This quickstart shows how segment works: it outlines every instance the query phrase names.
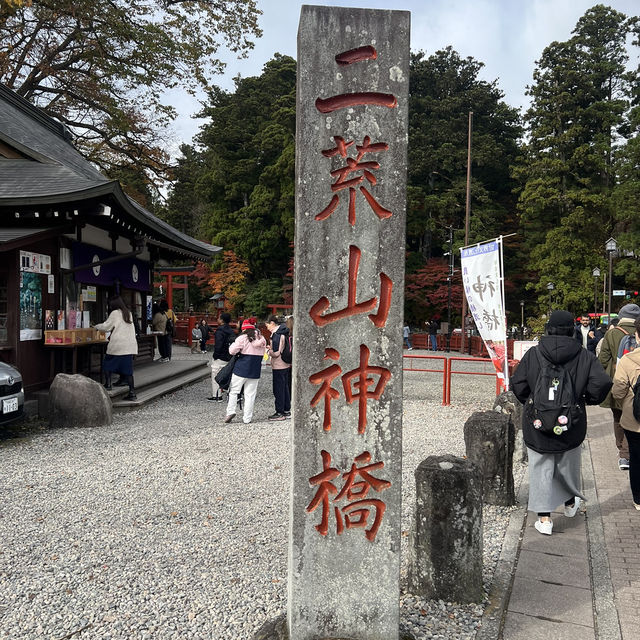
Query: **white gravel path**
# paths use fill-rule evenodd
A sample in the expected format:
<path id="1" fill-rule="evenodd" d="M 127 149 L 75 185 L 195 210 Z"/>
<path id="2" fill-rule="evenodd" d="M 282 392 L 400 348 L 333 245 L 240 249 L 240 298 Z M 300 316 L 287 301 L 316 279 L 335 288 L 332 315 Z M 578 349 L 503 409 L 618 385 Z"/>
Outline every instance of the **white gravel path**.
<path id="1" fill-rule="evenodd" d="M 133 413 L 117 414 L 111 427 L 49 430 L 33 428 L 23 437 L 0 438 L 0 638 L 15 640 L 248 640 L 265 621 L 283 612 L 286 606 L 289 452 L 289 421 L 271 423 L 265 419 L 273 410 L 270 372 L 266 371 L 260 384 L 253 424 L 222 424 L 224 405 L 205 402 L 211 387 L 206 379 Z M 442 374 L 411 372 L 405 374 L 403 532 L 409 531 L 414 501 L 414 469 L 426 456 L 449 453 L 464 455 L 463 423 L 473 411 L 490 409 L 496 386 L 492 377 L 460 376 L 454 381 L 453 407 L 442 407 Z M 484 604 L 462 606 L 439 601 L 425 601 L 402 592 L 402 628 L 417 638 L 472 639 L 482 614 Z M 488 589 L 499 553 L 510 509 L 485 506 L 485 593 Z M 403 558 L 407 557 L 408 535 L 403 535 Z M 406 560 L 401 577 L 406 581 Z"/>

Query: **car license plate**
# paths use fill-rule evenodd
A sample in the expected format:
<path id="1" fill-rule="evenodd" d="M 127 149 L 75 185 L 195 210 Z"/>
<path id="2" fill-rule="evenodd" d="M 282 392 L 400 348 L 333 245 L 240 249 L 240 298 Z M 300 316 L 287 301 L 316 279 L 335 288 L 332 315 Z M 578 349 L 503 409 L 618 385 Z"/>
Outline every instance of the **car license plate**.
<path id="1" fill-rule="evenodd" d="M 2 412 L 6 414 L 7 413 L 14 412 L 18 410 L 18 397 L 12 397 L 14 398 L 3 399 L 2 404 Z"/>

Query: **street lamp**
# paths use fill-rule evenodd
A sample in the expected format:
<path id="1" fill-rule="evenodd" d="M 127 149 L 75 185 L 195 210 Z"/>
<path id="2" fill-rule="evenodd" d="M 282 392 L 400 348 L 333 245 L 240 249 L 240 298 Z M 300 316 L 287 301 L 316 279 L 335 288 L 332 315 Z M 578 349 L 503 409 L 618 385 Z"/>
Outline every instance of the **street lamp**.
<path id="1" fill-rule="evenodd" d="M 592 271 L 592 275 L 594 278 L 594 321 L 597 327 L 597 293 L 598 279 L 601 274 L 599 267 L 595 267 Z"/>
<path id="2" fill-rule="evenodd" d="M 546 286 L 546 287 L 549 292 L 549 317 L 550 317 L 552 309 L 552 293 L 555 287 L 553 282 L 548 282 Z"/>
<path id="3" fill-rule="evenodd" d="M 612 237 L 606 241 L 605 248 L 608 254 L 609 262 L 609 270 L 608 293 L 608 326 L 610 326 L 611 319 L 612 293 L 612 262 L 614 254 L 616 253 L 618 248 L 618 244 L 616 240 Z"/>
<path id="4" fill-rule="evenodd" d="M 521 339 L 523 339 L 524 333 L 524 300 L 520 300 L 521 316 Z"/>

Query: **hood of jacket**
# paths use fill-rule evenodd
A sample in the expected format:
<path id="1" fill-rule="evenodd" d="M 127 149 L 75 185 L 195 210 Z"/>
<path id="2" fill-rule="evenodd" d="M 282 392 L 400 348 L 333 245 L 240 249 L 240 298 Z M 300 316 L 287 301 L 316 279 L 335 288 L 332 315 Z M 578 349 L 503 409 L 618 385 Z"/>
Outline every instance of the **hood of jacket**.
<path id="1" fill-rule="evenodd" d="M 274 333 L 275 336 L 275 334 L 284 335 L 289 335 L 290 331 L 286 324 L 280 324 L 278 328 Z"/>
<path id="2" fill-rule="evenodd" d="M 575 358 L 581 352 L 582 345 L 572 337 L 567 336 L 545 335 L 540 338 L 539 347 L 541 354 L 549 361 L 556 364 L 564 364 Z"/>

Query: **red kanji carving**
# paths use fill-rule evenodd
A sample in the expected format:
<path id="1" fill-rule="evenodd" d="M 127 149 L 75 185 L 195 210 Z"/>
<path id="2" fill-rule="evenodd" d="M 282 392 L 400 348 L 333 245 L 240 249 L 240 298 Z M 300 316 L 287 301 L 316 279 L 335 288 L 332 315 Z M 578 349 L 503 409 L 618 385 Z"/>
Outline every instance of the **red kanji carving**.
<path id="1" fill-rule="evenodd" d="M 347 307 L 341 310 L 321 315 L 332 305 L 326 296 L 322 296 L 312 307 L 309 312 L 310 316 L 316 325 L 321 327 L 344 318 L 364 313 L 374 309 L 378 301 L 377 297 L 358 303 L 356 302 L 357 288 L 357 278 L 360 260 L 362 251 L 357 247 L 350 244 L 348 287 L 348 296 Z M 370 319 L 377 328 L 385 326 L 391 302 L 393 283 L 387 275 L 380 272 L 380 303 L 376 314 L 369 314 Z"/>
<path id="2" fill-rule="evenodd" d="M 379 400 L 387 383 L 391 377 L 391 372 L 386 368 L 374 366 L 369 366 L 368 361 L 369 361 L 370 351 L 365 345 L 360 345 L 360 364 L 358 368 L 346 373 L 342 378 L 346 401 L 351 405 L 356 397 L 359 402 L 359 410 L 358 433 L 363 434 L 366 428 L 367 422 L 367 400 L 372 399 Z M 379 378 L 374 390 L 371 393 L 368 388 L 375 384 L 375 379 L 369 377 L 369 374 L 379 375 Z M 353 386 L 358 392 L 354 392 L 352 388 L 352 380 L 354 380 Z"/>
<path id="3" fill-rule="evenodd" d="M 356 397 L 359 401 L 358 433 L 362 434 L 366 431 L 367 419 L 367 400 L 372 399 L 379 400 L 388 381 L 391 377 L 391 372 L 384 367 L 369 366 L 368 362 L 370 354 L 369 349 L 364 345 L 360 345 L 360 367 L 342 375 L 343 387 L 346 401 L 351 405 Z M 342 372 L 340 365 L 334 364 L 329 367 L 310 376 L 309 381 L 314 384 L 322 385 L 309 404 L 314 408 L 324 397 L 324 414 L 323 427 L 325 431 L 331 430 L 331 402 L 339 397 L 339 391 L 331 387 L 332 383 Z M 327 347 L 324 359 L 339 360 L 340 356 L 339 351 Z M 371 374 L 378 375 L 379 379 L 374 390 L 370 393 L 368 388 L 375 383 L 375 379 L 368 377 Z M 353 392 L 351 382 L 354 378 L 359 378 L 353 385 L 357 392 Z"/>
<path id="4" fill-rule="evenodd" d="M 359 47 L 336 55 L 335 59 L 338 65 L 344 66 L 369 59 L 374 60 L 377 58 L 377 52 L 375 48 L 369 44 L 365 46 Z"/>
<path id="5" fill-rule="evenodd" d="M 314 384 L 319 384 L 322 386 L 312 399 L 310 404 L 312 407 L 317 405 L 324 396 L 324 416 L 323 427 L 325 431 L 331 430 L 331 401 L 338 398 L 340 394 L 338 390 L 332 388 L 332 381 L 342 373 L 341 366 L 334 364 L 323 370 L 314 374 L 309 377 L 309 381 Z M 326 348 L 324 359 L 338 360 L 340 356 L 339 352 L 332 348 Z"/>
<path id="6" fill-rule="evenodd" d="M 337 110 L 354 106 L 371 105 L 393 108 L 397 107 L 397 98 L 392 94 L 387 94 L 379 92 L 355 92 L 353 93 L 336 95 L 325 99 L 318 97 L 316 100 L 315 105 L 318 111 L 324 114 L 333 112 Z"/>
<path id="7" fill-rule="evenodd" d="M 357 155 L 355 159 L 347 156 L 347 149 L 353 145 L 353 141 L 346 142 L 341 136 L 332 136 L 336 145 L 333 149 L 322 150 L 322 154 L 326 157 L 333 157 L 339 155 L 346 159 L 347 166 L 329 172 L 331 176 L 337 180 L 331 186 L 333 193 L 349 188 L 349 198 L 348 219 L 351 226 L 355 225 L 356 217 L 355 209 L 356 195 L 355 187 L 366 179 L 373 187 L 377 184 L 377 179 L 371 171 L 379 169 L 381 165 L 376 161 L 360 162 L 365 154 L 384 151 L 388 151 L 389 145 L 383 142 L 372 144 L 369 136 L 365 136 L 362 145 L 356 145 Z M 390 217 L 394 214 L 378 203 L 365 186 L 358 188 L 380 220 Z M 315 216 L 315 220 L 323 220 L 331 216 L 339 203 L 339 195 L 334 195 L 326 208 Z M 361 171 L 362 175 L 347 179 L 353 172 Z"/>
<path id="8" fill-rule="evenodd" d="M 374 541 L 387 505 L 380 499 L 366 499 L 371 487 L 378 493 L 390 487 L 392 482 L 371 476 L 371 471 L 385 467 L 382 461 L 370 464 L 371 455 L 367 450 L 355 458 L 350 470 L 342 475 L 344 483 L 339 493 L 333 482 L 341 473 L 338 469 L 331 467 L 331 456 L 327 451 L 321 450 L 323 471 L 309 479 L 310 486 L 318 485 L 315 496 L 306 508 L 307 513 L 313 512 L 318 506 L 322 504 L 322 513 L 320 525 L 315 525 L 316 530 L 323 536 L 328 535 L 330 496 L 336 496 L 333 500 L 337 535 L 342 534 L 345 528 L 366 528 L 372 507 L 376 510 L 373 524 L 364 534 L 369 541 Z M 346 498 L 349 503 L 341 508 L 334 504 Z M 357 476 L 362 479 L 356 481 Z"/>

